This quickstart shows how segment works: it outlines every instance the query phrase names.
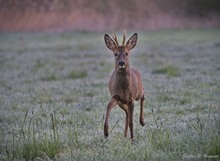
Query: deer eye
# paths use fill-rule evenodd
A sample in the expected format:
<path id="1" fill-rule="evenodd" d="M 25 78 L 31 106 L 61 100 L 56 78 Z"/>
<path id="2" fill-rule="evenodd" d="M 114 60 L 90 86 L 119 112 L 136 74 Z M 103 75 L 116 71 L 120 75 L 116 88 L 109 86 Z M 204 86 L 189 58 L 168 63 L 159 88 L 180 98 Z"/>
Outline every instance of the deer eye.
<path id="1" fill-rule="evenodd" d="M 118 53 L 114 53 L 114 56 L 117 57 L 118 55 Z"/>
<path id="2" fill-rule="evenodd" d="M 125 55 L 128 56 L 128 53 L 126 51 Z"/>

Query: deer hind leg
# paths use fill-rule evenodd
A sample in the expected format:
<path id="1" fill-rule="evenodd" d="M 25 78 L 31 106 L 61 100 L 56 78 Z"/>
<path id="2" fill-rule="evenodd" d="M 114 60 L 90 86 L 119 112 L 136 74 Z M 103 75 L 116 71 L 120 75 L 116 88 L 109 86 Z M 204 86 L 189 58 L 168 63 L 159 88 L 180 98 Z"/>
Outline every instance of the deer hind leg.
<path id="1" fill-rule="evenodd" d="M 133 141 L 134 136 L 133 133 L 133 118 L 134 106 L 134 102 L 135 101 L 131 100 L 128 105 L 128 119 L 130 131 L 130 136 Z"/>
<path id="2" fill-rule="evenodd" d="M 108 123 L 111 110 L 111 109 L 117 105 L 118 101 L 115 97 L 112 97 L 111 101 L 108 103 L 106 115 L 105 119 L 104 128 L 104 135 L 106 139 L 108 136 Z"/>
<path id="3" fill-rule="evenodd" d="M 119 103 L 119 106 L 124 110 L 126 115 L 125 126 L 124 136 L 127 137 L 128 129 L 128 122 L 129 124 L 128 120 L 129 122 L 128 118 L 129 114 L 128 116 L 128 106 L 125 104 Z"/>
<path id="4" fill-rule="evenodd" d="M 144 107 L 143 106 L 145 98 L 143 93 L 143 96 L 141 97 L 140 104 L 140 116 L 139 120 L 141 125 L 144 126 L 145 125 L 144 118 L 144 108 L 143 110 Z"/>

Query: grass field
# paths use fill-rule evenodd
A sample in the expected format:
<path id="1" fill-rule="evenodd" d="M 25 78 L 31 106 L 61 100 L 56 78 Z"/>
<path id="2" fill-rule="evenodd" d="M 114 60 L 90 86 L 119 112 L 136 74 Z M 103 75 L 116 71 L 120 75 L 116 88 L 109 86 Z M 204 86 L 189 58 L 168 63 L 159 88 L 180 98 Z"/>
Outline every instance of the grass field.
<path id="1" fill-rule="evenodd" d="M 114 68 L 114 57 L 104 44 L 103 33 L 78 32 L 56 33 L 1 33 L 0 40 L 0 160 L 110 160 L 168 160 L 220 160 L 220 29 L 208 30 L 170 30 L 154 32 L 138 32 L 139 36 L 138 44 L 131 54 L 131 65 L 141 71 L 146 95 L 145 108 L 145 116 L 146 124 L 143 128 L 139 123 L 139 102 L 135 103 L 134 120 L 134 128 L 135 140 L 132 145 L 130 140 L 123 137 L 125 114 L 120 108 L 115 108 L 112 112 L 110 118 L 110 133 L 108 139 L 104 139 L 103 128 L 104 117 L 106 110 L 106 106 L 110 98 L 107 86 L 108 79 Z M 129 36 L 134 32 L 128 32 Z"/>

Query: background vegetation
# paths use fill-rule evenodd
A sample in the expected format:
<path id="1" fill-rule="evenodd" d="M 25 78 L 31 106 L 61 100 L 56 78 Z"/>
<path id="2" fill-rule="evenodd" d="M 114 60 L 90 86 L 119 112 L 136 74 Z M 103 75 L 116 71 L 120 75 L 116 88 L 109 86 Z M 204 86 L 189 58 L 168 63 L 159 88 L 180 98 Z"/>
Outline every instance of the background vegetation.
<path id="1" fill-rule="evenodd" d="M 126 0 L 121 1 L 113 0 L 109 1 L 97 0 L 61 0 L 63 1 L 55 0 L 24 0 L 20 1 L 14 0 L 0 0 L 0 30 L 5 31 L 58 31 L 75 30 L 98 31 L 103 31 L 115 29 L 141 29 L 154 30 L 168 28 L 203 28 L 220 26 L 220 4 L 219 0 L 162 0 Z"/>

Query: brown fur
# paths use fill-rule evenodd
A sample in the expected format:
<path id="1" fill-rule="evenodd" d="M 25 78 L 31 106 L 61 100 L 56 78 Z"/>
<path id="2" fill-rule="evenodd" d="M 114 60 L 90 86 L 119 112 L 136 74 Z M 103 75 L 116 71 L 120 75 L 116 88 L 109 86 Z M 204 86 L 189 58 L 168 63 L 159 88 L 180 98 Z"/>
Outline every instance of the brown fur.
<path id="1" fill-rule="evenodd" d="M 124 136 L 127 137 L 128 125 L 130 129 L 130 136 L 132 140 L 134 138 L 133 131 L 133 120 L 134 102 L 139 100 L 141 101 L 140 106 L 140 123 L 143 127 L 145 125 L 144 120 L 143 104 L 144 100 L 144 92 L 141 79 L 141 76 L 139 72 L 133 68 L 131 68 L 129 64 L 129 60 L 130 50 L 134 48 L 136 45 L 137 40 L 138 36 L 136 32 L 128 41 L 125 45 L 125 41 L 126 37 L 125 32 L 123 36 L 122 46 L 119 46 L 115 32 L 113 35 L 113 39 L 112 39 L 106 34 L 104 37 L 106 45 L 110 50 L 112 50 L 115 56 L 115 69 L 111 76 L 108 84 L 110 93 L 112 97 L 110 102 L 108 103 L 105 121 L 104 126 L 104 133 L 105 137 L 108 137 L 108 122 L 110 114 L 111 109 L 117 105 L 122 108 L 125 112 L 126 116 Z"/>

